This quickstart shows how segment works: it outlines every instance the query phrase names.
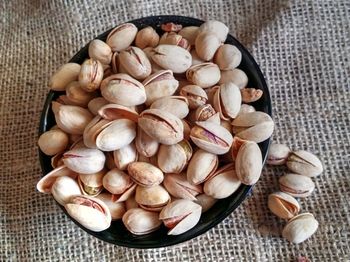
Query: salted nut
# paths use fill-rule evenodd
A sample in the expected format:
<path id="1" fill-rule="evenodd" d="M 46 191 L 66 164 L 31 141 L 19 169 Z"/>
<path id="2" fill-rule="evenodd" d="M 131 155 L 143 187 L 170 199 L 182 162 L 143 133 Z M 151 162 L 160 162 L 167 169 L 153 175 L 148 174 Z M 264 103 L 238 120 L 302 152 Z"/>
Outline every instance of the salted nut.
<path id="1" fill-rule="evenodd" d="M 64 151 L 68 145 L 69 139 L 67 134 L 62 131 L 58 129 L 56 130 L 50 130 L 46 132 L 45 132 L 39 137 L 38 144 L 41 150 L 47 155 L 53 156 Z"/>
<path id="2" fill-rule="evenodd" d="M 283 219 L 290 219 L 297 215 L 298 214 L 300 210 L 300 206 L 297 200 L 293 197 L 288 194 L 281 192 L 277 192 L 270 194 L 268 197 L 268 206 L 271 212 L 275 214 L 277 216 Z"/>
<path id="3" fill-rule="evenodd" d="M 159 143 L 153 138 L 148 135 L 138 126 L 136 140 L 135 138 L 135 143 L 137 151 L 141 156 L 150 157 L 154 156 L 157 152 L 159 147 Z"/>
<path id="4" fill-rule="evenodd" d="M 190 45 L 187 39 L 182 36 L 183 35 L 178 34 L 175 32 L 165 32 L 161 37 L 159 41 L 160 46 L 161 45 L 163 44 L 174 45 L 181 47 L 187 50 L 189 50 L 191 46 Z"/>
<path id="5" fill-rule="evenodd" d="M 218 38 L 221 42 L 225 42 L 226 39 L 228 34 L 229 29 L 228 28 L 225 24 L 219 21 L 211 20 L 204 22 L 199 28 L 197 33 L 206 32 L 214 33 Z"/>
<path id="6" fill-rule="evenodd" d="M 267 159 L 267 163 L 271 165 L 282 165 L 286 163 L 288 157 L 291 152 L 291 151 L 289 147 L 283 144 L 280 144 L 272 143 L 269 148 Z"/>
<path id="7" fill-rule="evenodd" d="M 254 102 L 258 100 L 262 97 L 263 93 L 264 92 L 260 89 L 252 88 L 244 88 L 240 89 L 242 100 L 244 103 L 250 103 Z"/>
<path id="8" fill-rule="evenodd" d="M 219 67 L 215 64 L 210 62 L 206 62 L 206 63 L 199 64 L 191 66 L 186 72 L 186 77 L 188 81 L 203 88 L 207 88 L 215 85 L 220 79 L 220 71 Z"/>
<path id="9" fill-rule="evenodd" d="M 160 169 L 153 165 L 149 163 L 143 162 L 134 162 L 128 165 L 128 171 L 129 175 L 133 181 L 139 185 L 146 187 L 150 187 L 153 186 L 158 185 L 162 182 L 164 177 L 163 173 Z"/>
<path id="10" fill-rule="evenodd" d="M 97 196 L 97 199 L 101 200 L 108 208 L 110 212 L 112 220 L 117 220 L 122 218 L 126 211 L 126 207 L 124 202 L 118 202 L 112 201 L 112 195 L 109 193 L 105 192 L 100 194 Z"/>
<path id="11" fill-rule="evenodd" d="M 136 147 L 134 143 L 131 143 L 113 152 L 114 161 L 117 168 L 121 170 L 126 170 L 128 165 L 133 162 L 136 162 L 138 158 L 138 154 L 136 150 Z"/>
<path id="12" fill-rule="evenodd" d="M 200 86 L 196 85 L 187 85 L 183 87 L 182 87 L 180 91 L 180 95 L 186 98 L 187 98 L 190 110 L 191 109 L 195 109 L 206 104 L 208 97 L 206 93 Z"/>
<path id="13" fill-rule="evenodd" d="M 198 149 L 194 154 L 189 163 L 187 170 L 187 180 L 194 185 L 197 185 L 202 183 L 207 180 L 207 178 L 211 176 L 216 170 L 217 169 L 219 160 L 217 155 L 205 151 L 201 149 Z"/>
<path id="14" fill-rule="evenodd" d="M 309 152 L 303 150 L 299 150 L 291 153 L 288 158 L 286 163 L 288 168 L 293 172 L 309 177 L 314 177 L 320 175 L 323 171 L 323 167 L 321 162 L 318 157 Z"/>
<path id="15" fill-rule="evenodd" d="M 287 174 L 285 175 L 280 177 L 279 182 L 280 190 L 292 196 L 297 197 L 306 197 L 310 195 L 314 191 L 315 187 L 315 185 L 311 178 L 309 177 L 296 174 Z"/>
<path id="16" fill-rule="evenodd" d="M 110 46 L 113 52 L 120 51 L 121 51 L 129 47 L 134 40 L 138 31 L 137 27 L 134 24 L 130 23 L 125 23 L 115 28 L 111 31 L 107 37 L 106 43 Z"/>
<path id="17" fill-rule="evenodd" d="M 245 88 L 247 86 L 248 82 L 248 77 L 245 73 L 245 72 L 240 69 L 236 68 L 235 69 L 225 70 L 226 71 L 221 71 L 221 77 L 219 81 L 219 84 L 225 84 L 231 82 L 237 86 L 241 89 Z"/>
<path id="18" fill-rule="evenodd" d="M 52 90 L 57 91 L 64 91 L 66 86 L 71 82 L 73 81 L 77 81 L 82 66 L 76 63 L 68 63 L 63 65 L 53 74 L 53 75 L 50 80 L 50 81 L 49 85 Z"/>
<path id="19" fill-rule="evenodd" d="M 177 33 L 182 36 L 187 40 L 190 45 L 194 45 L 195 44 L 195 40 L 198 34 L 198 31 L 199 27 L 195 26 L 188 26 L 183 28 Z"/>
<path id="20" fill-rule="evenodd" d="M 61 176 L 56 179 L 52 186 L 51 191 L 52 194 L 54 198 L 59 204 L 64 205 L 65 205 L 72 196 L 76 195 L 80 195 L 81 193 L 80 189 L 76 181 L 72 178 L 68 176 Z"/>
<path id="21" fill-rule="evenodd" d="M 107 120 L 109 120 L 124 119 L 122 118 L 128 119 L 134 122 L 138 121 L 139 114 L 134 110 L 129 107 L 124 106 L 116 104 L 107 104 L 103 106 L 96 112 L 101 116 L 101 117 Z"/>
<path id="22" fill-rule="evenodd" d="M 220 115 L 221 119 L 225 120 L 229 120 L 231 118 L 235 118 L 238 114 L 240 110 L 242 100 L 241 95 L 239 88 L 235 85 L 231 83 L 226 83 L 228 84 L 224 84 L 220 85 L 214 95 L 213 102 L 215 110 L 220 113 Z"/>
<path id="23" fill-rule="evenodd" d="M 81 69 L 79 75 L 79 81 L 80 87 L 84 90 L 88 92 L 96 91 L 99 87 L 103 78 L 103 72 L 104 72 L 102 64 L 97 60 L 91 58 L 84 61 L 85 62 L 81 65 Z"/>
<path id="24" fill-rule="evenodd" d="M 106 169 L 102 169 L 102 170 L 96 173 L 90 174 L 80 174 L 78 177 L 78 183 L 81 190 L 84 195 L 96 196 L 98 195 L 102 192 L 103 188 L 103 178 L 107 171 Z"/>
<path id="25" fill-rule="evenodd" d="M 170 201 L 170 196 L 168 192 L 163 186 L 159 185 L 156 185 L 151 187 L 136 186 L 135 200 L 141 208 L 142 208 L 149 211 L 161 211 L 165 205 L 166 206 Z"/>
<path id="26" fill-rule="evenodd" d="M 158 45 L 159 41 L 159 36 L 155 30 L 150 26 L 149 26 L 142 29 L 137 33 L 135 41 L 135 45 L 140 48 L 143 49 L 147 47 L 155 47 Z"/>
<path id="27" fill-rule="evenodd" d="M 164 97 L 160 98 L 153 102 L 151 106 L 150 105 L 150 109 L 158 109 L 171 113 L 181 119 L 185 118 L 188 115 L 189 111 L 189 104 L 187 98 L 182 96 L 167 96 L 169 97 Z"/>
<path id="28" fill-rule="evenodd" d="M 221 42 L 217 35 L 213 32 L 208 32 L 202 31 L 204 32 L 200 32 L 196 38 L 195 43 L 195 50 L 199 57 L 205 61 L 209 61 L 212 60 L 217 50 L 220 46 Z"/>
<path id="29" fill-rule="evenodd" d="M 87 106 L 88 106 L 88 108 L 93 115 L 97 115 L 98 114 L 98 110 L 103 106 L 109 104 L 109 103 L 105 98 L 101 97 L 96 97 L 98 98 L 94 98 L 91 100 L 90 101 Z"/>
<path id="30" fill-rule="evenodd" d="M 142 235 L 150 233 L 158 229 L 162 223 L 159 219 L 158 217 L 158 213 L 144 210 L 140 208 L 133 208 L 129 210 L 123 215 L 122 220 L 126 228 L 132 233 L 136 235 Z"/>
<path id="31" fill-rule="evenodd" d="M 166 174 L 163 183 L 165 187 L 171 195 L 177 198 L 193 200 L 196 200 L 196 196 L 201 193 L 203 192 L 203 190 L 201 185 L 194 185 L 188 182 L 187 178 L 185 173 L 175 174 L 168 173 L 170 174 Z"/>
<path id="32" fill-rule="evenodd" d="M 242 55 L 240 51 L 237 47 L 230 44 L 225 44 L 221 46 L 220 46 L 215 54 L 214 59 L 214 63 L 215 63 L 219 66 L 220 70 L 227 70 L 234 69 L 240 64 L 242 59 Z"/>
<path id="33" fill-rule="evenodd" d="M 101 64 L 106 65 L 110 64 L 112 56 L 112 51 L 111 49 L 105 42 L 98 39 L 95 39 L 90 42 L 88 50 L 89 56 L 91 58 L 99 61 Z"/>

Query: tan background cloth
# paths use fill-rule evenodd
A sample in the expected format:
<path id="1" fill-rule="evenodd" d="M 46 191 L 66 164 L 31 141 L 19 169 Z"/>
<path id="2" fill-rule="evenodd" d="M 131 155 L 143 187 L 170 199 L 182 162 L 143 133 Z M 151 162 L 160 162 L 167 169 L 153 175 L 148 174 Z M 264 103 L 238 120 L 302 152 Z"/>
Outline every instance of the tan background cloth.
<path id="1" fill-rule="evenodd" d="M 11 1 L 1 0 L 0 5 L 0 150 L 1 173 L 0 194 L 0 261 L 9 261 L 149 261 L 292 261 L 300 255 L 306 256 L 313 261 L 350 261 L 350 209 L 349 146 L 350 74 L 349 59 L 350 29 L 349 22 L 350 2 L 346 0 L 292 1 L 219 1 L 140 0 L 118 1 Z M 112 27 L 128 20 L 156 14 L 188 15 L 202 19 L 218 19 L 229 25 L 231 33 L 249 49 L 260 65 L 271 91 L 276 130 L 272 139 L 289 145 L 294 149 L 307 149 L 321 157 L 325 167 L 324 173 L 314 180 L 316 184 L 315 192 L 309 198 L 299 200 L 303 210 L 313 213 L 320 223 L 319 230 L 311 239 L 299 245 L 293 245 L 278 237 L 284 223 L 269 212 L 266 203 L 268 194 L 278 189 L 278 177 L 288 171 L 284 168 L 265 167 L 262 176 L 253 193 L 235 212 L 216 227 L 199 237 L 177 246 L 152 250 L 140 250 L 123 248 L 105 243 L 90 236 L 71 222 L 50 197 L 37 193 L 34 187 L 41 176 L 36 144 L 39 118 L 48 88 L 48 79 L 58 66 L 68 61 L 73 54 L 94 37 Z"/>

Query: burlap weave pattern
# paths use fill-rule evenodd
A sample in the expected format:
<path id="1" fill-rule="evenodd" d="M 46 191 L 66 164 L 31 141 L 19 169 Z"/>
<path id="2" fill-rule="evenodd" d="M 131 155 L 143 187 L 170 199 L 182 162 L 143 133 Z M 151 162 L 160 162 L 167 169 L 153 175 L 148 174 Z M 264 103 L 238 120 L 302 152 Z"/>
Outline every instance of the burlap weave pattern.
<path id="1" fill-rule="evenodd" d="M 349 180 L 350 158 L 349 152 L 350 136 L 350 60 L 350 2 L 345 0 L 277 1 L 227 1 L 223 0 L 209 1 L 150 0 L 108 1 L 9 1 L 1 0 L 0 5 L 0 163 L 0 261 L 150 261 L 292 261 L 301 254 L 315 261 L 350 261 L 350 184 Z M 231 33 L 239 39 L 252 53 L 260 65 L 269 85 L 273 101 L 273 112 L 276 125 L 274 140 L 290 145 L 294 149 L 308 149 L 321 157 L 325 167 L 324 173 L 315 180 L 316 190 L 309 198 L 299 200 L 303 210 L 313 213 L 320 223 L 319 231 L 309 240 L 299 245 L 293 245 L 278 237 L 284 224 L 268 211 L 266 203 L 268 193 L 277 190 L 278 177 L 288 171 L 284 168 L 265 167 L 262 176 L 253 193 L 231 216 L 202 236 L 177 246 L 152 250 L 141 250 L 122 248 L 105 243 L 90 236 L 68 220 L 52 199 L 35 191 L 35 184 L 41 176 L 36 144 L 39 118 L 48 88 L 48 79 L 58 66 L 68 61 L 71 56 L 90 40 L 107 29 L 128 20 L 156 14 L 170 14 L 187 15 L 203 19 L 218 19 L 229 25 Z"/>

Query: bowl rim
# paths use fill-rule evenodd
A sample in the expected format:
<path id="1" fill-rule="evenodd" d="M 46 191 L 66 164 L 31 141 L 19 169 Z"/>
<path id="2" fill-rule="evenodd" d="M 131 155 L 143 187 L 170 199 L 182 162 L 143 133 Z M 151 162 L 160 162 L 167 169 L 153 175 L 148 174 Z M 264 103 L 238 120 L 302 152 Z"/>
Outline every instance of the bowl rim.
<path id="1" fill-rule="evenodd" d="M 156 248 L 171 246 L 186 242 L 199 236 L 212 229 L 220 223 L 232 213 L 248 196 L 252 190 L 253 186 L 244 185 L 244 188 L 234 205 L 230 208 L 225 210 L 213 219 L 208 225 L 201 229 L 194 232 L 186 237 L 176 238 L 179 236 L 174 236 L 174 240 L 170 242 L 161 242 L 157 245 L 151 244 L 141 244 L 138 242 L 132 243 L 132 244 L 101 237 L 98 233 L 87 229 L 84 227 L 70 216 L 68 214 L 63 206 L 62 206 L 55 200 L 58 205 L 64 212 L 67 217 L 87 233 L 99 239 L 111 244 L 131 248 L 139 248 L 141 249 Z M 235 45 L 245 52 L 246 55 L 249 59 L 253 66 L 253 72 L 255 70 L 266 94 L 267 100 L 267 112 L 272 118 L 272 103 L 270 93 L 264 76 L 259 66 L 250 52 L 234 37 L 229 32 L 227 36 L 235 40 Z M 50 90 L 46 98 L 40 118 L 39 127 L 39 136 L 46 131 L 48 126 L 47 119 L 50 109 L 51 103 L 57 91 Z M 188 16 L 172 15 L 156 15 L 154 16 L 148 16 L 128 21 L 122 23 L 138 23 L 145 19 L 158 19 L 159 21 L 163 19 L 171 21 L 174 17 L 178 18 L 189 19 L 197 23 L 204 23 L 205 21 L 200 19 Z M 38 149 L 40 165 L 42 172 L 42 177 L 46 175 L 45 166 L 45 161 L 39 147 Z M 82 51 L 87 48 L 91 40 L 86 45 L 79 49 L 69 61 L 70 62 L 78 60 Z M 102 38 L 107 35 L 114 28 L 119 25 L 117 25 L 92 39 L 97 39 Z M 267 141 L 267 151 L 271 142 L 271 136 Z M 263 167 L 264 165 L 268 154 L 266 153 L 263 159 Z"/>

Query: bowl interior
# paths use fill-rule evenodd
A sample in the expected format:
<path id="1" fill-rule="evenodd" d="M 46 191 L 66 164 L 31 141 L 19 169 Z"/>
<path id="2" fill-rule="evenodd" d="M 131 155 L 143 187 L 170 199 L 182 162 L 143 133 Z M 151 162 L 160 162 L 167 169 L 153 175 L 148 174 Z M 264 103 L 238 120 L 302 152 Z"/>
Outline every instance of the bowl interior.
<path id="1" fill-rule="evenodd" d="M 152 233 L 141 236 L 136 236 L 127 231 L 120 220 L 112 222 L 111 227 L 104 231 L 100 232 L 93 232 L 84 228 L 78 223 L 72 219 L 75 223 L 90 234 L 100 239 L 117 245 L 138 248 L 151 248 L 167 246 L 177 244 L 188 240 L 202 234 L 216 225 L 229 215 L 234 210 L 237 208 L 249 193 L 251 186 L 242 185 L 234 194 L 225 199 L 220 200 L 208 211 L 202 214 L 199 222 L 195 227 L 181 235 L 175 236 L 167 236 L 167 229 L 163 226 L 158 230 Z M 252 104 L 258 111 L 262 111 L 271 115 L 271 102 L 269 92 L 263 76 L 256 62 L 246 49 L 234 38 L 230 35 L 228 35 L 226 43 L 235 45 L 242 53 L 242 61 L 239 67 L 246 73 L 249 79 L 248 86 L 258 88 L 264 91 L 263 97 L 256 102 Z M 147 26 L 151 26 L 161 33 L 160 26 L 162 23 L 172 22 L 186 26 L 198 26 L 204 22 L 190 17 L 174 16 L 153 16 L 130 21 L 140 29 Z M 59 93 L 51 91 L 48 95 L 42 112 L 39 130 L 40 134 L 50 129 L 55 123 L 54 116 L 50 106 L 52 101 L 58 97 Z M 39 155 L 43 174 L 46 174 L 52 170 L 50 163 L 50 158 L 39 151 Z M 82 63 L 88 56 L 88 45 L 85 45 L 69 62 Z M 270 139 L 259 144 L 265 162 Z M 110 30 L 97 37 L 98 39 L 105 40 Z M 69 216 L 63 207 L 60 206 L 67 216 Z"/>

